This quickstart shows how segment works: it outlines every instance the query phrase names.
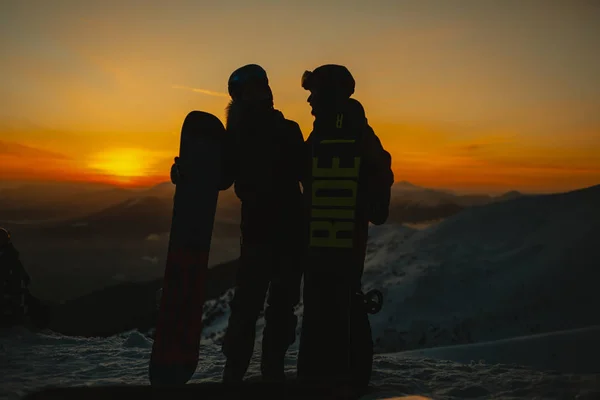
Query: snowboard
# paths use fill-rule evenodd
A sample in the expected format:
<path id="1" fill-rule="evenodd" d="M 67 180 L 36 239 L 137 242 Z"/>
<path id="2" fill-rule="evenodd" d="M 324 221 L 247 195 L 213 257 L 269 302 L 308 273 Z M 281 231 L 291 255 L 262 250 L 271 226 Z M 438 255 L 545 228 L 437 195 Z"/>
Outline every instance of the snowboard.
<path id="1" fill-rule="evenodd" d="M 362 162 L 362 130 L 360 124 L 344 124 L 345 114 L 340 112 L 335 119 L 322 124 L 319 131 L 315 129 L 309 138 L 312 161 L 304 192 L 310 207 L 308 261 L 304 276 L 304 314 L 298 359 L 298 376 L 304 378 L 349 380 L 359 386 L 367 385 L 372 365 L 372 341 L 367 311 L 377 308 L 366 300 L 371 300 L 372 292 L 367 297 L 357 293 L 357 284 L 360 280 L 364 261 L 362 238 L 366 225 L 361 214 L 364 191 L 360 182 Z"/>
<path id="2" fill-rule="evenodd" d="M 181 131 L 179 153 L 171 170 L 171 180 L 175 185 L 169 243 L 155 333 L 149 365 L 149 378 L 151 385 L 184 385 L 192 376 L 197 368 L 202 327 L 202 314 L 205 297 L 205 280 L 218 197 L 221 174 L 221 142 L 226 130 L 220 120 L 212 114 L 200 111 L 191 111 L 184 120 Z"/>

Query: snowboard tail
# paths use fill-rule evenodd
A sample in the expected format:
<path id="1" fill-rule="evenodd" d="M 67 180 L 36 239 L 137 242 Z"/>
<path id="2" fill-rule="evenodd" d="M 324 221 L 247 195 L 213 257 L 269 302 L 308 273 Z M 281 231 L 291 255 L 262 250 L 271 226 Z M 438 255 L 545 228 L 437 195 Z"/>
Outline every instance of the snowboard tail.
<path id="1" fill-rule="evenodd" d="M 173 213 L 168 251 L 155 335 L 149 367 L 149 377 L 152 385 L 175 385 L 184 384 L 194 375 L 199 358 L 199 346 L 202 329 L 202 314 L 205 297 L 205 278 L 208 267 L 209 253 L 219 190 L 221 154 L 221 139 L 225 129 L 219 119 L 211 114 L 193 110 L 185 119 L 182 129 L 179 156 L 176 161 L 177 178 L 172 176 L 176 185 L 173 206 Z"/>
<path id="2" fill-rule="evenodd" d="M 202 310 L 205 298 L 205 279 L 209 253 L 205 251 L 196 251 L 192 249 L 180 248 L 170 250 L 167 260 L 167 265 L 160 307 L 162 311 L 159 315 L 157 326 L 170 328 L 157 329 L 155 336 L 155 345 L 153 349 L 151 361 L 151 381 L 157 383 L 161 381 L 169 382 L 189 380 L 195 371 L 198 362 L 199 344 L 202 328 Z M 181 273 L 180 277 L 172 276 Z"/>

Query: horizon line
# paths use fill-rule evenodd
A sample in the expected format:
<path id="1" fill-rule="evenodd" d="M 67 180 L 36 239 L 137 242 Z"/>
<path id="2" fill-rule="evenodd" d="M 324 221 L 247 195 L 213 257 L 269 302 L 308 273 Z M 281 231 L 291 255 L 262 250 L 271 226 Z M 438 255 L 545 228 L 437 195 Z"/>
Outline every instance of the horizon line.
<path id="1" fill-rule="evenodd" d="M 167 179 L 153 183 L 143 182 L 145 183 L 120 183 L 101 180 L 67 179 L 45 179 L 33 178 L 31 179 L 0 179 L 0 190 L 3 189 L 3 183 L 9 186 L 15 186 L 42 184 L 48 185 L 49 184 L 82 185 L 103 186 L 124 189 L 145 189 L 167 184 L 175 186 L 171 181 Z M 559 189 L 536 191 L 514 189 L 506 190 L 487 190 L 467 189 L 421 185 L 404 179 L 394 181 L 392 188 L 399 184 L 407 184 L 425 190 L 433 190 L 443 192 L 449 192 L 456 195 L 479 195 L 500 196 L 512 192 L 517 192 L 524 195 L 556 194 L 563 193 L 585 189 L 600 185 L 599 183 L 572 189 Z"/>

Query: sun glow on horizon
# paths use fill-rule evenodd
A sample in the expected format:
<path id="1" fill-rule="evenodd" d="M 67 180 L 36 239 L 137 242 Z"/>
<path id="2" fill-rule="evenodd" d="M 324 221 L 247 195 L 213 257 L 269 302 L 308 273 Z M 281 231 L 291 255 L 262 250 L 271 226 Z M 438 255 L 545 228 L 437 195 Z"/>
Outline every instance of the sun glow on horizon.
<path id="1" fill-rule="evenodd" d="M 99 182 L 122 186 L 149 186 L 169 180 L 170 168 L 179 149 L 181 124 L 191 109 L 213 113 L 226 126 L 229 74 L 246 63 L 258 63 L 266 69 L 277 110 L 300 125 L 305 140 L 314 127 L 306 92 L 298 82 L 303 72 L 327 63 L 346 64 L 356 80 L 355 98 L 363 104 L 368 121 L 391 156 L 395 178 L 422 186 L 480 193 L 527 192 L 557 192 L 600 184 L 600 82 L 597 78 L 600 62 L 596 37 L 600 37 L 600 9 L 589 2 L 546 2 L 539 0 L 498 5 L 487 1 L 469 8 L 452 7 L 445 1 L 422 2 L 406 0 L 354 4 L 350 11 L 342 0 L 331 0 L 317 12 L 305 1 L 280 2 L 267 10 L 240 0 L 205 10 L 199 2 L 183 0 L 175 7 L 170 2 L 147 0 L 149 6 L 141 9 L 126 2 L 36 2 L 36 8 L 27 2 L 0 2 L 0 18 L 7 33 L 1 37 L 6 56 L 0 63 L 0 185 L 4 181 L 58 181 Z M 196 51 L 189 51 L 189 42 L 204 38 Z M 206 23 L 198 24 L 193 16 L 205 11 Z"/>
<path id="2" fill-rule="evenodd" d="M 148 175 L 149 170 L 147 161 L 149 157 L 147 150 L 126 148 L 118 148 L 96 153 L 91 157 L 87 167 L 102 173 L 116 177 L 121 181 L 126 181 L 130 178 L 142 177 Z"/>

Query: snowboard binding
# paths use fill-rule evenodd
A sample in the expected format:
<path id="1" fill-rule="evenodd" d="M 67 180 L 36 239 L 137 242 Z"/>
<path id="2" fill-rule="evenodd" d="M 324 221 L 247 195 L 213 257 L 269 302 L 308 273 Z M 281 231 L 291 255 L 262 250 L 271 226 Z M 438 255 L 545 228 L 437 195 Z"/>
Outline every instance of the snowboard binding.
<path id="1" fill-rule="evenodd" d="M 368 314 L 376 314 L 380 312 L 382 308 L 383 304 L 383 296 L 382 292 L 376 289 L 372 289 L 363 296 L 364 300 L 364 304 L 366 308 Z"/>

